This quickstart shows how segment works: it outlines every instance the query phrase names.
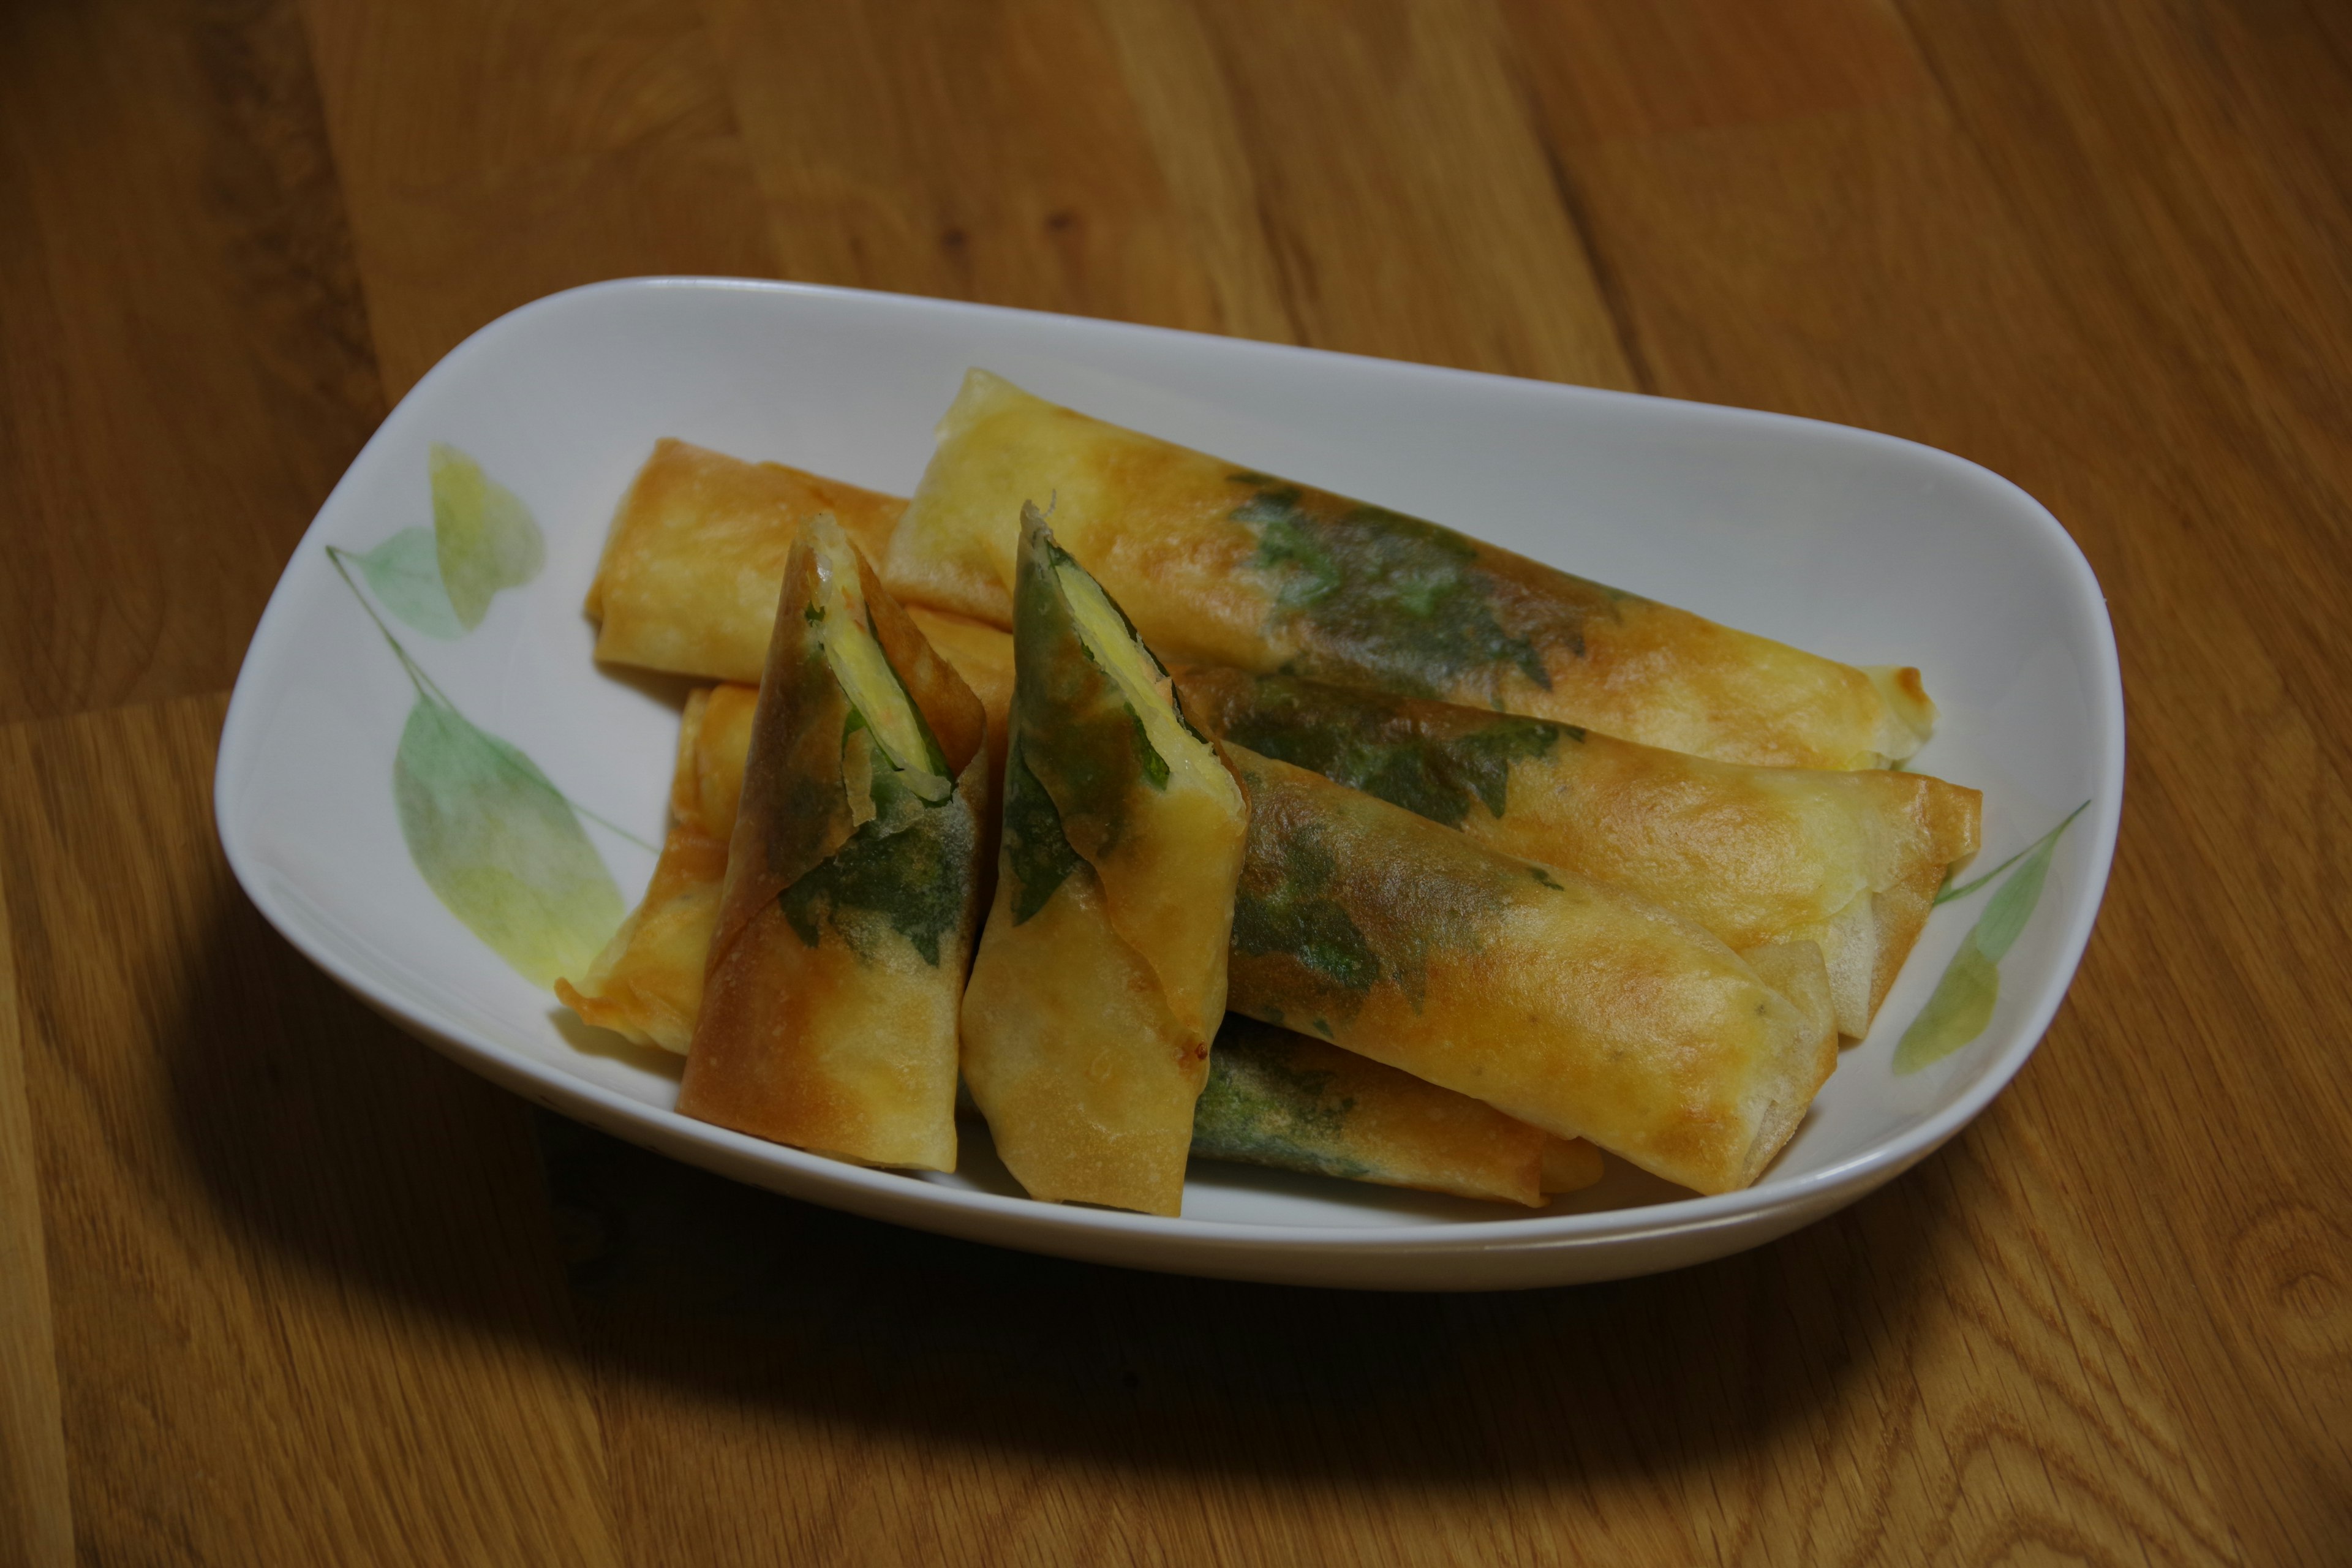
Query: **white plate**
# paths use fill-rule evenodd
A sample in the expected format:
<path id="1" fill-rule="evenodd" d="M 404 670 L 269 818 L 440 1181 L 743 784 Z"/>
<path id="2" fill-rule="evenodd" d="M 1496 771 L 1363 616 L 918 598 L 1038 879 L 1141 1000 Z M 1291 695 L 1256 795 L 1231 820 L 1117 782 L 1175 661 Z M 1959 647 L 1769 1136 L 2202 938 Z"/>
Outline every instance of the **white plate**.
<path id="1" fill-rule="evenodd" d="M 597 285 L 542 300 L 485 328 L 450 354 L 395 408 L 327 501 L 278 585 L 245 661 L 221 742 L 215 812 L 227 858 L 257 907 L 315 963 L 397 1023 L 462 1063 L 546 1106 L 667 1154 L 809 1201 L 972 1239 L 1129 1266 L 1272 1281 L 1399 1289 L 1483 1289 L 1571 1283 L 1672 1268 L 1759 1244 L 1845 1205 L 1927 1154 L 1975 1115 L 2025 1062 L 2058 1006 L 2092 928 L 2118 828 L 2124 717 L 2115 646 L 2096 580 L 2060 525 L 2019 489 L 1961 458 L 1885 437 L 1787 417 L 1017 310 L 791 285 L 662 279 Z M 681 688 L 599 670 L 580 605 L 617 498 L 656 437 L 668 435 L 907 494 L 927 460 L 934 424 L 970 364 L 988 365 L 1046 397 L 1244 463 L 1440 521 L 1557 565 L 1853 663 L 1916 663 L 1943 711 L 1939 731 L 1913 765 L 1986 791 L 1985 870 L 2090 803 L 2057 843 L 2039 906 L 1999 966 L 2000 999 L 1981 1036 L 1930 1066 L 1898 1073 L 1895 1046 L 2000 886 L 1938 909 L 1870 1038 L 1849 1049 L 1800 1133 L 1755 1188 L 1697 1199 L 1618 1170 L 1600 1192 L 1534 1215 L 1337 1182 L 1196 1164 L 1181 1220 L 1040 1204 L 1018 1196 L 977 1136 L 958 1176 L 930 1179 L 850 1167 L 677 1116 L 675 1067 L 578 1026 L 451 915 L 412 863 L 394 806 L 394 758 L 414 696 L 410 678 L 328 559 L 327 545 L 364 553 L 403 529 L 433 525 L 426 457 L 435 442 L 459 447 L 529 507 L 546 536 L 546 569 L 497 596 L 473 632 L 445 642 L 389 623 L 412 657 L 474 725 L 519 747 L 582 809 L 658 843 Z M 585 831 L 630 900 L 651 871 L 652 853 L 591 820 Z"/>

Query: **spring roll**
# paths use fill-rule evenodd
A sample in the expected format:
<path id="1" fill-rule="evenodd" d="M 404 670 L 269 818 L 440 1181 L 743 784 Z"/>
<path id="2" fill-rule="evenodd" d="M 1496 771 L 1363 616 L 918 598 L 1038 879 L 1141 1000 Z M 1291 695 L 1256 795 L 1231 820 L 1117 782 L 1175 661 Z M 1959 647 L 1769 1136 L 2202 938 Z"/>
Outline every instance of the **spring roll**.
<path id="1" fill-rule="evenodd" d="M 667 833 L 646 893 L 583 977 L 556 981 L 558 997 L 585 1022 L 617 1032 L 635 1043 L 686 1054 L 701 1003 L 705 963 L 717 919 L 757 696 L 752 687 L 723 686 L 691 693 L 685 710 L 672 784 Z"/>
<path id="2" fill-rule="evenodd" d="M 677 1107 L 685 1114 L 858 1163 L 947 1171 L 956 1164 L 957 1010 L 976 926 L 986 776 L 984 720 L 978 700 L 930 647 L 832 519 L 807 521 L 787 563 L 755 717 L 702 998 Z"/>
<path id="3" fill-rule="evenodd" d="M 757 685 L 762 679 L 785 564 L 802 522 L 820 513 L 831 514 L 868 558 L 879 561 L 905 501 L 778 464 L 747 462 L 672 438 L 663 438 L 636 477 L 617 511 L 584 609 L 599 625 L 596 658 L 703 679 Z"/>
<path id="4" fill-rule="evenodd" d="M 1066 546 L 1090 566 L 1163 659 L 1301 676 L 1559 720 L 1657 746 L 1741 763 L 1834 769 L 1874 768 L 1912 754 L 1932 727 L 1934 712 L 1914 669 L 1857 669 L 1556 571 L 1435 524 L 1257 472 L 1051 405 L 984 371 L 972 370 L 940 427 L 940 446 L 892 537 L 883 575 L 896 593 L 1001 626 L 1011 626 L 1018 507 L 1047 503 Z"/>
<path id="5" fill-rule="evenodd" d="M 907 605 L 907 614 L 934 648 L 972 691 L 982 706 L 986 720 L 991 800 L 1002 801 L 1013 679 L 1013 638 L 998 628 L 918 605 Z M 996 814 L 991 813 L 988 826 L 991 837 L 984 865 L 994 866 Z"/>
<path id="6" fill-rule="evenodd" d="M 1771 943 L 1811 942 L 1822 950 L 1840 1032 L 1862 1037 L 1920 932 L 1948 868 L 1979 847 L 1981 794 L 1920 774 L 1749 767 L 1693 757 L 1555 722 L 1280 677 L 1203 668 L 1178 677 L 1188 710 L 1212 733 L 1402 806 L 1511 854 L 1626 889 L 1696 921 L 1737 951 Z"/>
<path id="7" fill-rule="evenodd" d="M 1195 1117 L 1191 1157 L 1238 1161 L 1316 1174 L 1515 1202 L 1533 1202 L 1521 1178 L 1526 1127 L 1480 1104 L 1359 1057 L 1228 1013 L 1210 1058 L 1210 1073 Z M 584 1020 L 644 1044 L 686 1054 L 699 1010 L 704 970 L 717 917 L 758 693 L 755 688 L 723 686 L 690 695 L 683 719 L 671 793 L 671 824 L 662 856 L 642 901 L 586 978 L 556 984 L 562 999 Z M 1589 1144 L 1538 1135 L 1544 1144 L 1539 1188 L 1546 1194 L 1577 1190 L 1601 1179 L 1600 1155 Z M 1009 699 L 1011 638 L 991 628 L 978 628 L 1005 649 L 1006 692 L 999 700 L 977 689 L 993 729 Z M 1490 1147 L 1482 1132 L 1497 1125 L 1503 1140 Z M 960 675 L 975 667 L 950 657 Z M 994 650 L 980 645 L 983 670 Z"/>
<path id="8" fill-rule="evenodd" d="M 1812 977 L 1794 996 L 1697 924 L 1622 890 L 1506 854 L 1386 802 L 1227 742 L 1250 805 L 1249 843 L 1234 912 L 1229 1004 L 1237 1012 L 1326 1039 L 1477 1100 L 1562 1138 L 1582 1137 L 1655 1174 L 1706 1194 L 1751 1184 L 1792 1133 L 1836 1062 L 1837 1037 L 1817 947 L 1780 944 L 1768 962 Z"/>
<path id="9" fill-rule="evenodd" d="M 964 1075 L 1006 1166 L 1034 1197 L 1178 1214 L 1194 1109 L 1225 1001 L 1227 949 L 1246 822 L 1243 796 L 1215 749 L 1184 721 L 1169 679 L 1118 609 L 1029 508 L 1023 521 L 1010 744 L 998 884 L 963 1005 Z"/>
<path id="10" fill-rule="evenodd" d="M 664 437 L 624 498 L 584 607 L 600 624 L 596 658 L 707 679 L 753 684 L 761 677 L 787 557 L 803 521 L 829 511 L 868 561 L 881 561 L 905 500 L 771 462 L 752 463 Z M 980 698 L 988 718 L 992 800 L 1000 798 L 1012 674 L 1011 638 L 1001 628 L 916 604 L 902 606 L 935 649 Z"/>
<path id="11" fill-rule="evenodd" d="M 1591 1184 L 1601 1175 L 1598 1152 L 1581 1142 L 1575 1147 L 1486 1105 L 1353 1053 L 1236 1014 L 1229 1014 L 1212 1050 L 1207 1084 L 1195 1109 L 1191 1152 L 1196 1157 L 1322 1173 L 1351 1180 L 1536 1206 L 1549 1194 Z"/>
<path id="12" fill-rule="evenodd" d="M 1605 1173 L 1601 1152 L 1597 1146 L 1583 1138 L 1566 1139 L 1547 1134 L 1542 1155 L 1541 1190 L 1547 1196 L 1575 1193 L 1601 1183 Z"/>

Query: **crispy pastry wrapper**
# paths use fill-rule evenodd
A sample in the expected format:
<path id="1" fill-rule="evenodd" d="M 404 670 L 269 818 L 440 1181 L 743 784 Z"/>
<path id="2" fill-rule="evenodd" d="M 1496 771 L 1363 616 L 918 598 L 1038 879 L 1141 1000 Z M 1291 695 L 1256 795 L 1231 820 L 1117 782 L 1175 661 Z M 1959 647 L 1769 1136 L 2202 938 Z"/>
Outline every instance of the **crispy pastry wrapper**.
<path id="1" fill-rule="evenodd" d="M 619 506 L 584 608 L 600 624 L 596 658 L 703 679 L 757 685 L 762 679 L 785 564 L 802 523 L 818 514 L 830 514 L 870 559 L 880 560 L 904 500 L 777 464 L 747 462 L 672 438 L 661 439 Z"/>
<path id="2" fill-rule="evenodd" d="M 1013 637 L 996 627 L 918 605 L 906 605 L 907 614 L 932 647 L 967 685 L 981 703 L 985 721 L 989 801 L 1002 802 L 1013 681 Z M 985 813 L 983 858 L 991 886 L 999 847 L 1000 813 Z"/>
<path id="3" fill-rule="evenodd" d="M 1224 748 L 1251 801 L 1248 850 L 1235 908 L 1228 1002 L 1236 1012 L 1307 1032 L 1475 1099 L 1562 1138 L 1582 1137 L 1654 1173 L 1706 1194 L 1750 1184 L 1793 1132 L 1837 1059 L 1837 1037 L 1818 948 L 1785 943 L 1763 955 L 1780 985 L 1698 925 L 1628 892 L 1505 854 L 1388 803 L 1230 743 Z"/>
<path id="4" fill-rule="evenodd" d="M 1531 1135 L 1543 1145 L 1538 1186 L 1545 1195 L 1589 1186 L 1602 1174 L 1596 1149 L 1537 1132 L 1484 1105 L 1348 1052 L 1228 1013 L 1211 1057 L 1207 1084 L 1196 1110 L 1191 1156 L 1249 1163 L 1345 1179 L 1529 1204 L 1525 1145 Z M 585 1021 L 684 1056 L 698 1014 L 710 938 L 717 917 L 758 691 L 743 686 L 722 686 L 691 694 L 683 717 L 671 794 L 669 836 L 645 898 L 585 979 L 556 988 Z M 991 717 L 991 742 L 1010 694 L 1010 637 L 991 628 L 979 628 L 1005 647 L 1006 690 L 995 703 L 981 692 Z"/>
<path id="5" fill-rule="evenodd" d="M 1227 944 L 1245 827 L 1243 797 L 1214 748 L 1183 721 L 1165 672 L 1032 508 L 1024 522 L 1015 644 L 1016 667 L 998 883 L 963 1005 L 964 1076 L 1008 1168 L 1034 1197 L 1178 1214 L 1194 1108 L 1224 1004 Z"/>
<path id="6" fill-rule="evenodd" d="M 1591 1184 L 1601 1173 L 1597 1150 L 1554 1138 L 1489 1106 L 1349 1051 L 1235 1014 L 1229 1014 L 1212 1050 L 1208 1080 L 1195 1110 L 1192 1150 L 1195 1157 L 1316 1173 L 1357 1181 L 1537 1206 L 1549 1194 Z"/>
<path id="7" fill-rule="evenodd" d="M 1694 757 L 1542 720 L 1234 669 L 1193 668 L 1177 678 L 1189 712 L 1220 737 L 1389 801 L 1511 854 L 1623 888 L 1694 920 L 1737 950 L 1808 941 L 1822 948 L 1841 1033 L 1863 1036 L 1917 938 L 1948 868 L 1979 847 L 1981 794 L 1918 773 L 1751 767 Z"/>
<path id="8" fill-rule="evenodd" d="M 1546 1196 L 1575 1193 L 1599 1184 L 1605 1173 L 1601 1151 L 1587 1139 L 1566 1139 L 1548 1135 L 1543 1148 L 1541 1185 Z"/>
<path id="9" fill-rule="evenodd" d="M 752 687 L 723 686 L 690 694 L 681 724 L 666 839 L 646 894 L 584 976 L 557 980 L 559 997 L 588 1024 L 619 1032 L 635 1043 L 686 1054 L 700 1010 L 705 966 L 718 910 L 758 695 Z"/>
<path id="10" fill-rule="evenodd" d="M 986 774 L 984 721 L 979 700 L 933 650 L 831 519 L 807 522 L 787 566 L 755 718 L 701 1002 L 677 1107 L 684 1113 L 782 1142 L 866 1164 L 953 1170 L 958 1005 L 977 921 Z M 863 695 L 845 683 L 845 669 L 873 671 Z M 866 648 L 867 662 L 837 662 Z"/>
<path id="11" fill-rule="evenodd" d="M 658 443 L 617 511 L 600 569 L 584 606 L 600 623 L 597 658 L 755 688 L 761 679 L 787 557 L 803 521 L 820 513 L 831 513 L 869 562 L 881 560 L 905 500 L 771 462 L 751 463 L 666 437 Z M 1002 628 L 917 604 L 902 605 L 925 637 L 981 700 L 989 721 L 992 799 L 1000 799 L 1013 673 L 1012 640 Z"/>
<path id="12" fill-rule="evenodd" d="M 1053 405 L 984 371 L 973 370 L 939 427 L 939 447 L 891 540 L 884 577 L 901 595 L 1009 627 L 1021 504 L 1052 504 L 1058 536 L 1095 573 L 1160 656 L 1179 665 L 1227 664 L 1554 719 L 1678 751 L 1750 763 L 1834 769 L 1872 768 L 1911 755 L 1932 728 L 1935 711 L 1914 670 L 1852 668 L 1538 564 L 1438 525 L 1276 478 Z"/>

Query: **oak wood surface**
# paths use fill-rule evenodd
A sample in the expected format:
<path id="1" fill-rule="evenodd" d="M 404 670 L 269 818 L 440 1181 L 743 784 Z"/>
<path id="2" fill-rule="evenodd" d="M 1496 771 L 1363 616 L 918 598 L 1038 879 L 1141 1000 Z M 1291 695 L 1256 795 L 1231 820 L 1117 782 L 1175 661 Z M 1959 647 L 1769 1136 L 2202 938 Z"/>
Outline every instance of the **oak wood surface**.
<path id="1" fill-rule="evenodd" d="M 2286 0 L 28 0 L 0 9 L 0 1563 L 2337 1563 L 2352 1540 L 2352 982 L 2347 975 L 2352 695 L 2352 12 Z M 2126 826 L 2098 933 L 2044 1047 L 2007 1094 L 1942 1153 L 1855 1208 L 1761 1250 L 1656 1280 L 1486 1298 L 1358 1296 L 1157 1279 L 923 1237 L 739 1188 L 535 1113 L 407 1041 L 308 968 L 236 891 L 209 826 L 213 745 L 243 642 L 304 523 L 384 410 L 468 331 L 554 288 L 658 270 L 789 277 L 1141 321 L 1836 418 L 1948 447 L 2022 483 L 2071 528 L 2110 595 L 2132 729 Z"/>

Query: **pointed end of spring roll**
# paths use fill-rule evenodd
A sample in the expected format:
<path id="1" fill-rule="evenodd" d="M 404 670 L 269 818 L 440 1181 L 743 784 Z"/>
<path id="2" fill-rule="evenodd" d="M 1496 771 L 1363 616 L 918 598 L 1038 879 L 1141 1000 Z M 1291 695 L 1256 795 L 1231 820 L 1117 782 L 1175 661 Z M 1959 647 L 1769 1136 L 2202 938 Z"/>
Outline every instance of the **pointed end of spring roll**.
<path id="1" fill-rule="evenodd" d="M 1123 612 L 1083 565 L 1060 548 L 1041 511 L 1031 502 L 1024 510 L 1015 612 L 1017 658 L 1015 713 L 1029 765 L 1059 810 L 1068 844 L 1097 871 L 1110 923 L 1152 968 L 1175 1016 L 1206 1042 L 1223 1016 L 1225 952 L 1246 829 L 1246 802 L 1219 751 L 1186 719 L 1169 676 Z"/>
<path id="2" fill-rule="evenodd" d="M 1919 669 L 1908 667 L 1877 666 L 1864 668 L 1885 705 L 1885 717 L 1881 726 L 1878 752 L 1889 765 L 1914 755 L 1932 734 L 1938 714 L 1937 706 L 1926 692 Z"/>
<path id="3" fill-rule="evenodd" d="M 975 721 L 964 768 L 956 773 L 917 693 L 926 646 L 901 615 L 894 624 L 911 640 L 895 661 L 885 646 L 895 609 L 844 531 L 823 516 L 806 523 L 788 562 L 729 855 L 726 894 L 677 1107 L 684 1114 L 860 1164 L 952 1169 L 957 1005 L 976 922 L 979 834 L 973 794 L 984 791 L 983 738 Z M 937 673 L 974 713 L 978 702 L 941 664 Z"/>

